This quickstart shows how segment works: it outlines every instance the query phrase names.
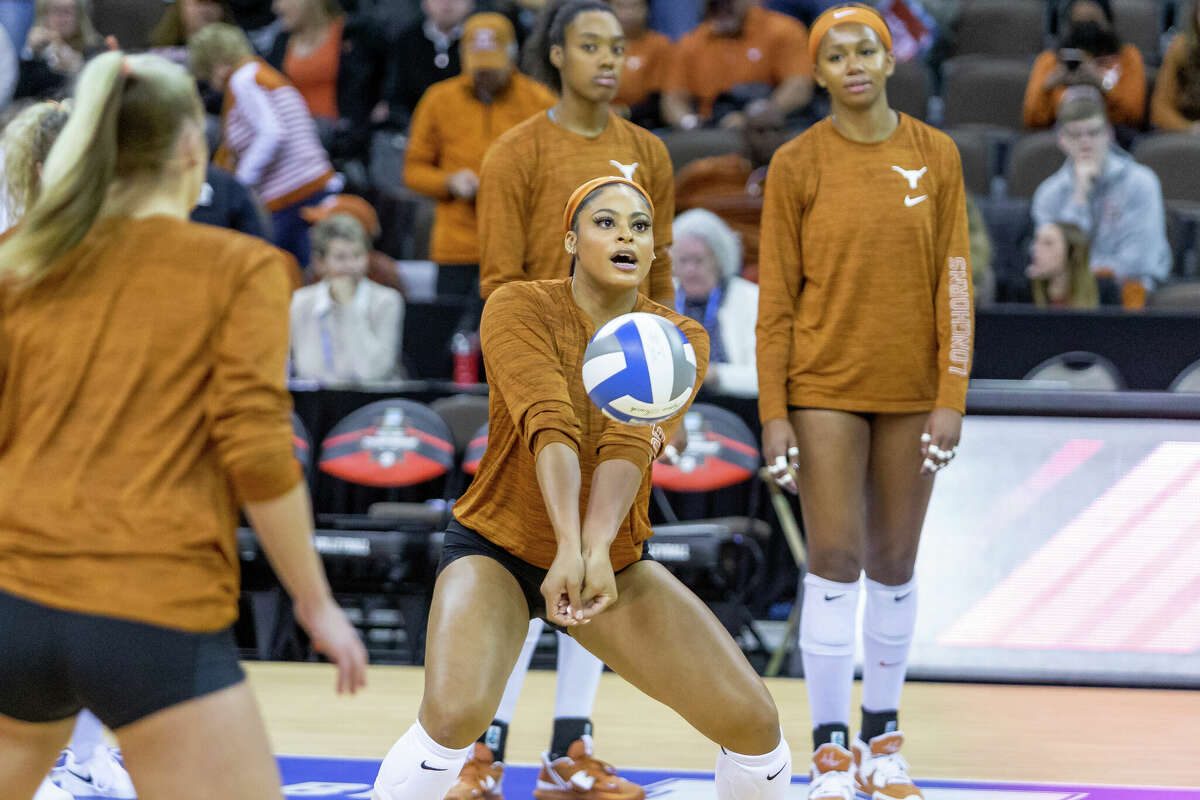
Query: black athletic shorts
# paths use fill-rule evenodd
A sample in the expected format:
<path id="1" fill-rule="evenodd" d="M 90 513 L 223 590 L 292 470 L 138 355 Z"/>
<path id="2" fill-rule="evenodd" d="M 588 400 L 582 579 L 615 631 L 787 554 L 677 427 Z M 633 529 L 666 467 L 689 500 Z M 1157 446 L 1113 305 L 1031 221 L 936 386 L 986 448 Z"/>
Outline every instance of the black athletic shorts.
<path id="1" fill-rule="evenodd" d="M 478 555 L 486 556 L 498 562 L 514 576 L 527 602 L 530 619 L 537 618 L 546 619 L 546 607 L 540 588 L 549 571 L 526 562 L 483 536 L 452 519 L 449 523 L 445 532 L 438 574 L 454 561 L 467 556 Z M 652 560 L 648 548 L 643 547 L 641 560 Z M 560 626 L 547 622 L 560 630 Z"/>
<path id="2" fill-rule="evenodd" d="M 231 627 L 214 633 L 193 633 L 136 622 L 53 609 L 0 591 L 0 714 L 26 722 L 47 722 L 70 718 L 86 707 L 113 731 L 179 703 L 237 684 L 244 679 Z"/>

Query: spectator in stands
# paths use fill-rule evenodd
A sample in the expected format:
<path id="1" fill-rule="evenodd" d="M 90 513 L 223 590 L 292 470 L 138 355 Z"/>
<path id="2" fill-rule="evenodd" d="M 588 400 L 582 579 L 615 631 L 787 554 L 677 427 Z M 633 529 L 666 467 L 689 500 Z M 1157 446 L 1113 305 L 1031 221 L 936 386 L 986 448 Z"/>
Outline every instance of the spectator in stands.
<path id="1" fill-rule="evenodd" d="M 1055 124 L 1055 112 L 1067 87 L 1081 85 L 1093 86 L 1103 95 L 1108 121 L 1114 125 L 1140 129 L 1144 121 L 1146 81 L 1142 55 L 1134 45 L 1121 43 L 1115 31 L 1110 0 L 1068 0 L 1063 7 L 1060 28 L 1063 32 L 1058 50 L 1047 50 L 1040 54 L 1033 65 L 1025 95 L 1023 116 L 1026 128 L 1048 128 Z"/>
<path id="2" fill-rule="evenodd" d="M 19 63 L 17 53 L 5 28 L 0 25 L 0 110 L 7 108 L 13 97 L 18 78 Z"/>
<path id="3" fill-rule="evenodd" d="M 190 216 L 192 221 L 226 228 L 262 238 L 268 238 L 262 209 L 249 190 L 227 171 L 210 163 L 197 203 Z"/>
<path id="4" fill-rule="evenodd" d="M 400 293 L 366 279 L 371 244 L 361 224 L 349 214 L 335 214 L 315 224 L 311 231 L 313 262 L 321 281 L 294 292 L 291 305 L 292 369 L 297 377 L 329 384 L 352 384 L 396 378 L 401 341 L 404 302 Z"/>
<path id="5" fill-rule="evenodd" d="M 618 92 L 613 101 L 613 111 L 643 127 L 654 129 L 662 127 L 661 104 L 662 92 L 673 51 L 672 43 L 665 35 L 647 29 L 649 0 L 608 0 L 626 35 L 625 63 Z"/>
<path id="6" fill-rule="evenodd" d="M 90 20 L 83 0 L 37 0 L 33 26 L 30 30 L 21 55 L 18 83 L 13 96 L 47 98 L 61 94 L 71 79 L 79 72 L 88 56 L 102 47 L 103 43 Z"/>
<path id="7" fill-rule="evenodd" d="M 365 159 L 369 142 L 372 110 L 381 98 L 388 57 L 387 48 L 373 21 L 366 16 L 345 14 L 337 0 L 275 0 L 274 7 L 283 28 L 265 57 L 268 63 L 285 74 L 303 97 L 317 125 L 322 144 L 335 160 Z"/>
<path id="8" fill-rule="evenodd" d="M 384 95 L 389 108 L 389 126 L 400 129 L 406 129 L 417 104 L 427 89 L 435 83 L 457 76 L 462 71 L 458 43 L 461 38 L 463 24 L 474 10 L 474 0 L 421 0 L 423 20 L 402 32 L 393 48 L 393 57 L 389 63 Z"/>
<path id="9" fill-rule="evenodd" d="M 1151 102 L 1150 121 L 1153 126 L 1163 130 L 1200 132 L 1200 2 L 1193 1 L 1189 6 L 1183 24 L 1184 30 L 1173 38 L 1166 52 L 1162 65 L 1157 74 Z"/>
<path id="10" fill-rule="evenodd" d="M 315 126 L 302 97 L 283 75 L 255 56 L 243 31 L 233 26 L 220 23 L 207 26 L 189 40 L 191 68 L 195 76 L 226 93 L 222 116 L 223 142 L 213 162 L 232 171 L 241 182 L 255 191 L 272 215 L 272 242 L 294 254 L 302 266 L 309 262 L 308 230 L 299 215 L 300 207 L 317 203 L 329 191 L 339 189 L 333 169 L 319 142 Z"/>
<path id="11" fill-rule="evenodd" d="M 483 157 L 491 143 L 510 128 L 555 104 L 556 98 L 545 86 L 515 70 L 517 54 L 515 31 L 509 20 L 498 13 L 484 13 L 471 16 L 464 25 L 461 51 L 464 74 L 432 85 L 418 104 L 413 117 L 406 156 L 404 178 L 408 188 L 437 200 L 430 257 L 439 264 L 437 294 L 478 297 L 480 250 L 475 203 Z"/>
<path id="12" fill-rule="evenodd" d="M 1087 309 L 1096 308 L 1099 304 L 1097 281 L 1090 268 L 1089 245 L 1087 234 L 1078 226 L 1068 222 L 1050 222 L 1039 225 L 1030 249 L 1031 261 L 1025 273 L 1031 282 L 1034 303 L 1040 307 Z"/>
<path id="13" fill-rule="evenodd" d="M 812 66 L 807 59 L 807 29 L 794 18 L 756 6 L 751 0 L 708 0 L 706 22 L 680 40 L 672 56 L 663 97 L 663 117 L 673 128 L 688 129 L 710 124 L 742 128 L 748 115 L 761 112 L 769 106 L 788 116 L 807 107 L 813 95 Z"/>
<path id="14" fill-rule="evenodd" d="M 741 244 L 736 233 L 716 215 L 704 209 L 693 209 L 676 216 L 673 227 L 674 237 L 671 253 L 676 287 L 675 310 L 701 323 L 709 335 L 710 344 L 709 369 L 705 377 L 705 385 L 724 393 L 745 397 L 757 397 L 756 326 L 759 290 L 757 285 L 739 277 L 741 266 Z"/>
<path id="15" fill-rule="evenodd" d="M 185 48 L 190 37 L 207 25 L 218 22 L 235 24 L 235 18 L 227 0 L 175 0 L 165 7 L 161 18 L 149 35 L 151 47 L 156 49 L 177 48 Z"/>
<path id="16" fill-rule="evenodd" d="M 310 224 L 316 224 L 336 214 L 346 214 L 357 220 L 363 228 L 369 240 L 373 243 L 378 239 L 381 233 L 381 227 L 378 215 L 373 207 L 364 198 L 349 194 L 336 194 L 325 198 L 319 204 L 302 209 L 301 217 Z M 386 254 L 373 248 L 368 255 L 367 277 L 375 282 L 398 291 L 404 296 L 404 286 L 399 273 L 397 261 Z"/>
<path id="17" fill-rule="evenodd" d="M 970 246 L 970 261 L 975 307 L 989 305 L 995 300 L 996 280 L 992 265 L 992 245 L 984 218 L 975 200 L 968 194 L 966 198 Z"/>
<path id="18" fill-rule="evenodd" d="M 742 130 L 741 152 L 695 160 L 678 171 L 676 178 L 676 206 L 681 210 L 704 208 L 716 213 L 740 235 L 743 251 L 742 275 L 753 281 L 757 274 L 759 236 L 764 182 L 771 156 L 790 136 L 784 125 L 783 115 L 773 107 L 768 106 L 747 117 L 747 124 Z"/>
<path id="19" fill-rule="evenodd" d="M 1064 166 L 1040 185 L 1033 196 L 1032 213 L 1036 225 L 1066 221 L 1077 225 L 1091 237 L 1090 265 L 1093 272 L 1110 286 L 1107 292 L 1102 285 L 1102 301 L 1115 302 L 1120 291 L 1126 304 L 1136 306 L 1136 297 L 1168 277 L 1171 267 L 1171 255 L 1166 236 L 1162 193 L 1159 180 L 1152 171 L 1115 146 L 1112 127 L 1105 117 L 1105 104 L 1098 90 L 1091 87 L 1076 87 L 1066 94 L 1057 114 L 1058 143 L 1067 157 Z"/>

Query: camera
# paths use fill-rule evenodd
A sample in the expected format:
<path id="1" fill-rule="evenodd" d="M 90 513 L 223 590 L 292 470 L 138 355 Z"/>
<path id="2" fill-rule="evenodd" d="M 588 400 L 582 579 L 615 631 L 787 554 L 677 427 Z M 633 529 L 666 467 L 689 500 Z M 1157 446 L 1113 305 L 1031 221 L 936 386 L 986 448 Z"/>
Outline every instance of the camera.
<path id="1" fill-rule="evenodd" d="M 1075 71 L 1079 69 L 1086 58 L 1086 54 L 1083 50 L 1075 48 L 1064 48 L 1059 51 L 1059 59 L 1069 71 Z"/>

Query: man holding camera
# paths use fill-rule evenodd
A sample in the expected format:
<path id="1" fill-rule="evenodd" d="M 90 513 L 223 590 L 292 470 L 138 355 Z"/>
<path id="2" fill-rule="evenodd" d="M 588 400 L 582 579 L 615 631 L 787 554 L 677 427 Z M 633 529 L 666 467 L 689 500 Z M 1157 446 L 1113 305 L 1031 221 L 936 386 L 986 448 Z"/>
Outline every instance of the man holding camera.
<path id="1" fill-rule="evenodd" d="M 1026 128 L 1048 128 L 1055 124 L 1055 112 L 1067 87 L 1079 85 L 1090 85 L 1100 91 L 1104 99 L 1108 121 L 1115 126 L 1138 130 L 1143 124 L 1146 100 L 1146 79 L 1142 55 L 1134 45 L 1121 43 L 1115 32 L 1110 0 L 1067 0 L 1062 9 L 1060 47 L 1040 54 L 1033 66 L 1025 94 L 1023 115 Z"/>

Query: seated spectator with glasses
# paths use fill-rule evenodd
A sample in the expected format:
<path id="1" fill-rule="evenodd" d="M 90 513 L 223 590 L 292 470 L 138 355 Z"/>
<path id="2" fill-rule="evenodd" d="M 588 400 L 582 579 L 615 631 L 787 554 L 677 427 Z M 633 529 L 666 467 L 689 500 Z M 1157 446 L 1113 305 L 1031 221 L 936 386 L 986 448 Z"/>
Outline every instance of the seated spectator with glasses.
<path id="1" fill-rule="evenodd" d="M 1161 185 L 1156 175 L 1114 144 L 1112 127 L 1106 118 L 1104 102 L 1096 88 L 1079 86 L 1067 92 L 1057 112 L 1058 143 L 1067 157 L 1064 166 L 1041 184 L 1033 196 L 1032 215 L 1038 225 L 1063 221 L 1075 224 L 1091 237 L 1090 267 L 1101 283 L 1101 301 L 1107 303 L 1121 302 L 1128 307 L 1141 307 L 1147 290 L 1168 277 L 1171 267 L 1171 256 L 1166 234 Z"/>
<path id="2" fill-rule="evenodd" d="M 688 129 L 710 124 L 719 124 L 726 127 L 743 127 L 747 117 L 761 112 L 769 105 L 787 117 L 807 107 L 813 96 L 812 66 L 808 58 L 807 29 L 798 21 L 786 15 L 759 7 L 751 0 L 708 0 L 705 21 L 695 30 L 683 37 L 676 46 L 667 75 L 663 98 L 663 117 L 673 128 Z"/>
<path id="3" fill-rule="evenodd" d="M 1023 115 L 1026 128 L 1049 128 L 1055 123 L 1055 113 L 1067 88 L 1082 85 L 1094 87 L 1102 95 L 1108 121 L 1115 125 L 1135 130 L 1141 128 L 1145 117 L 1146 81 L 1142 53 L 1132 44 L 1122 44 L 1114 29 L 1113 13 L 1109 0 L 1067 0 L 1062 9 L 1060 48 L 1042 52 L 1034 63 L 1025 94 Z"/>

